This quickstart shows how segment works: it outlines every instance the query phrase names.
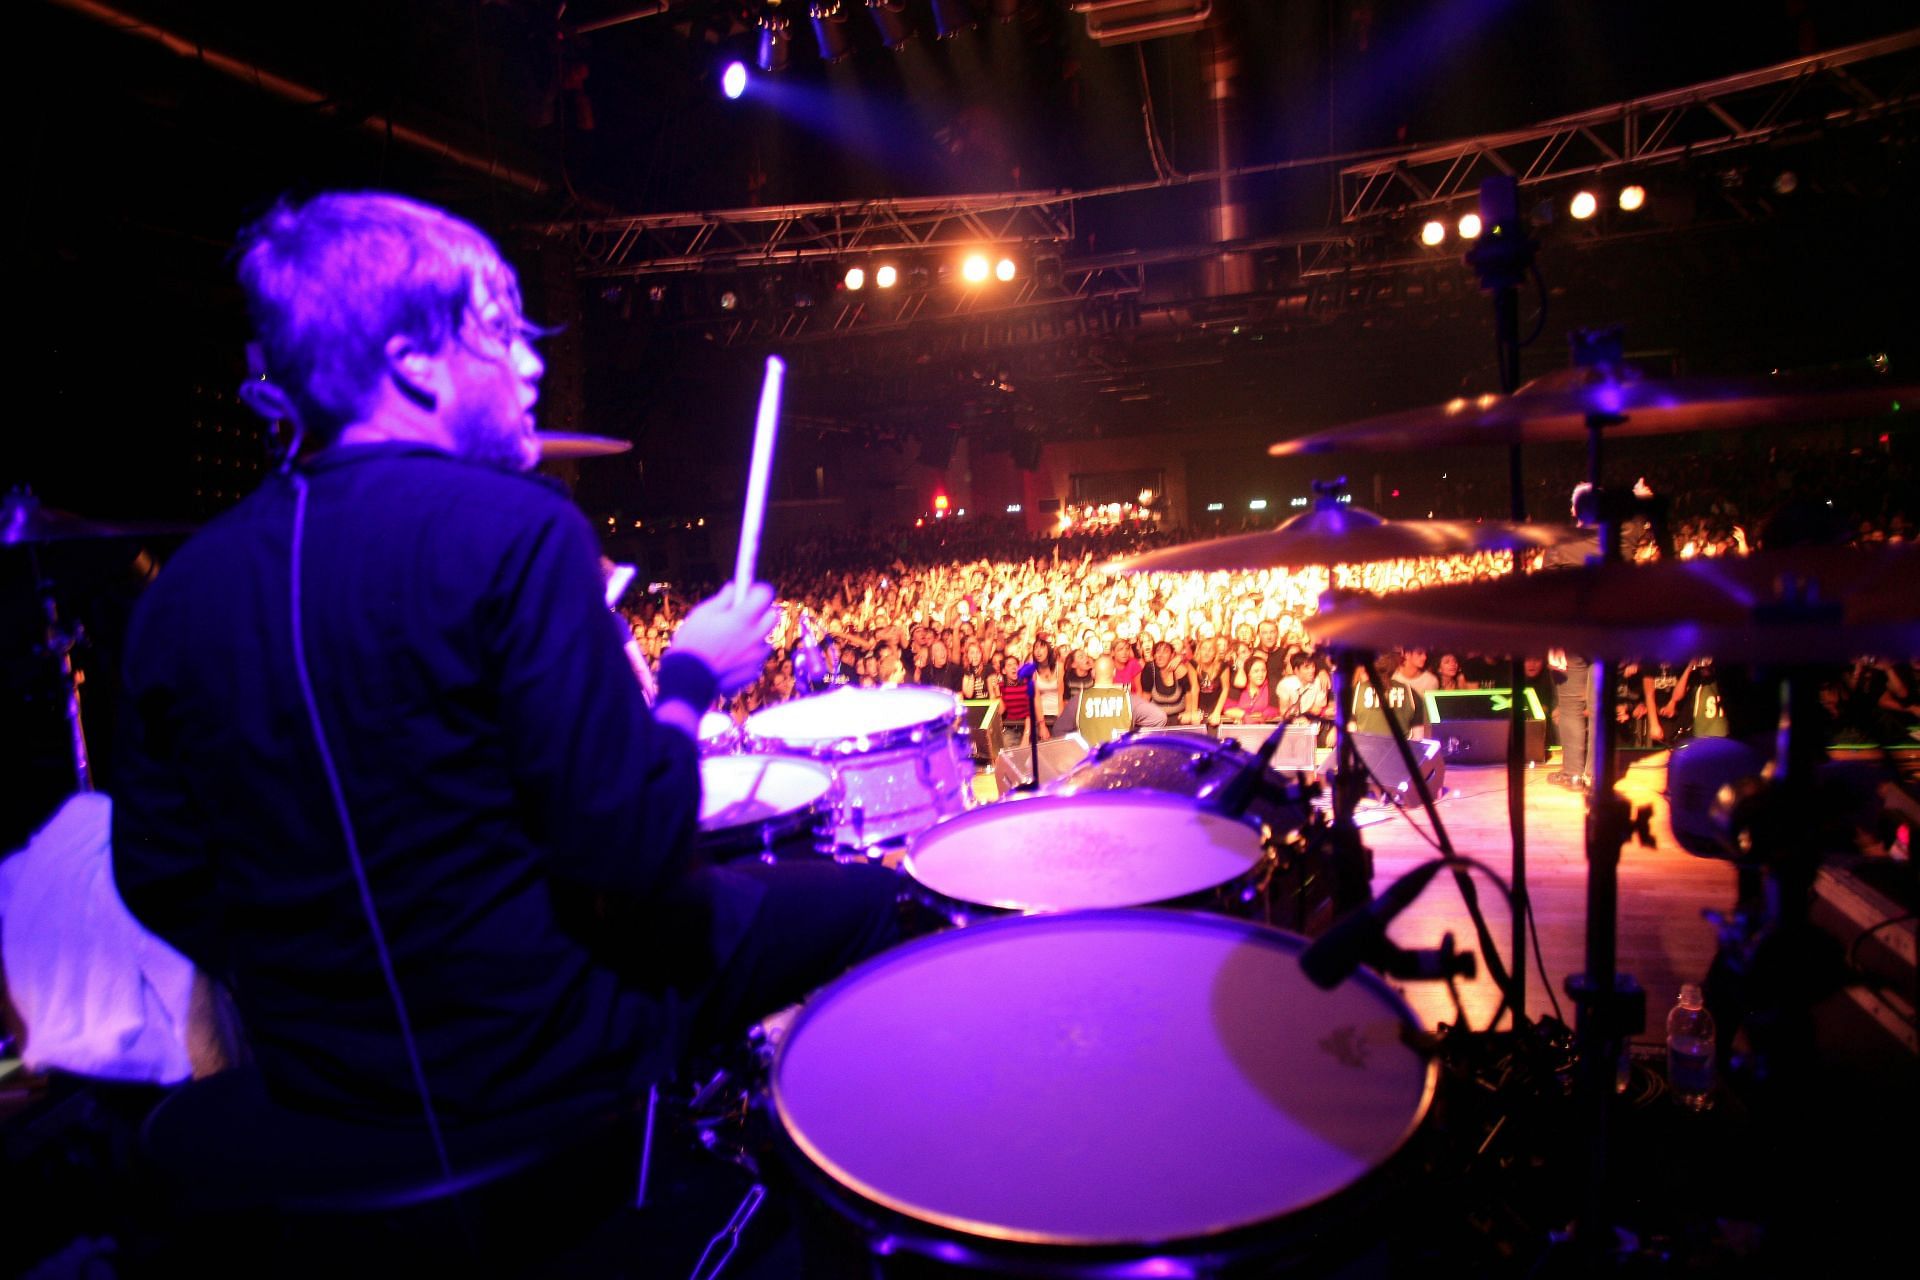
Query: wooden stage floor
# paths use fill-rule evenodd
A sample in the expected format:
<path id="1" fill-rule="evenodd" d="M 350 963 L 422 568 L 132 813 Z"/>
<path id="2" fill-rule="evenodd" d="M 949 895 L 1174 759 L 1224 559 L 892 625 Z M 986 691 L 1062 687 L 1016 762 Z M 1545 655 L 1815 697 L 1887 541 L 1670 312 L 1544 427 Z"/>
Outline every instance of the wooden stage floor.
<path id="1" fill-rule="evenodd" d="M 1647 993 L 1650 1028 L 1642 1037 L 1663 1040 L 1661 1022 L 1685 982 L 1703 980 L 1716 948 L 1715 932 L 1700 913 L 1733 906 L 1736 885 L 1731 864 L 1689 855 L 1673 840 L 1664 796 L 1667 754 L 1659 753 L 1637 759 L 1619 785 L 1632 804 L 1653 806 L 1654 849 L 1630 845 L 1620 865 L 1619 968 L 1635 977 Z M 1567 976 L 1584 970 L 1586 873 L 1583 828 L 1585 797 L 1547 782 L 1548 764 L 1528 772 L 1526 804 L 1528 883 L 1547 972 L 1569 1026 L 1575 1013 L 1564 992 Z M 1449 766 L 1440 815 L 1457 852 L 1484 861 L 1505 877 L 1511 871 L 1504 766 Z M 1389 936 L 1406 948 L 1434 946 L 1451 930 L 1460 949 L 1479 950 L 1467 913 L 1451 878 L 1442 874 L 1395 924 Z M 1375 853 L 1375 893 L 1432 854 L 1432 849 L 1401 817 L 1365 826 L 1361 837 Z M 1429 1029 L 1458 1020 L 1451 999 L 1442 983 L 1402 985 L 1401 991 Z M 1478 978 L 1459 986 L 1472 1025 L 1482 1028 L 1498 1004 L 1498 995 L 1482 964 Z M 1481 878 L 1478 887 L 1490 928 L 1504 956 L 1511 941 L 1511 920 L 1498 890 Z M 1553 1012 L 1536 963 L 1529 954 L 1525 998 L 1530 1017 Z M 977 798 L 988 803 L 997 793 L 990 771 L 975 778 Z"/>
<path id="2" fill-rule="evenodd" d="M 1640 1038 L 1661 1039 L 1657 1023 L 1677 998 L 1681 984 L 1703 980 L 1715 952 L 1717 936 L 1701 912 L 1732 907 L 1736 885 L 1731 864 L 1687 854 L 1673 839 L 1665 800 L 1666 754 L 1642 758 L 1627 770 L 1619 788 L 1634 806 L 1652 805 L 1655 848 L 1629 844 L 1619 869 L 1618 953 L 1620 970 L 1633 975 L 1646 992 L 1650 1027 Z M 1570 1026 L 1574 1011 L 1565 993 L 1566 978 L 1584 969 L 1587 870 L 1583 830 L 1586 796 L 1547 783 L 1544 767 L 1529 771 L 1525 806 L 1528 882 L 1547 974 Z M 1503 766 L 1449 767 L 1446 779 L 1450 794 L 1438 808 L 1456 852 L 1485 861 L 1504 876 L 1512 869 Z M 1477 949 L 1469 918 L 1452 879 L 1442 874 L 1395 924 L 1389 935 L 1403 947 L 1435 946 L 1451 930 L 1459 947 Z M 1403 819 L 1366 827 L 1361 836 L 1375 853 L 1375 893 L 1433 853 Z M 1429 1027 L 1458 1018 L 1442 983 L 1403 984 L 1402 993 Z M 1461 985 L 1462 1000 L 1475 1027 L 1482 1026 L 1498 1005 L 1498 994 L 1482 967 L 1479 978 Z M 1504 955 L 1511 940 L 1510 918 L 1499 893 L 1482 879 L 1479 888 L 1489 925 Z M 1529 955 L 1526 1003 L 1532 1017 L 1553 1011 L 1536 964 Z"/>

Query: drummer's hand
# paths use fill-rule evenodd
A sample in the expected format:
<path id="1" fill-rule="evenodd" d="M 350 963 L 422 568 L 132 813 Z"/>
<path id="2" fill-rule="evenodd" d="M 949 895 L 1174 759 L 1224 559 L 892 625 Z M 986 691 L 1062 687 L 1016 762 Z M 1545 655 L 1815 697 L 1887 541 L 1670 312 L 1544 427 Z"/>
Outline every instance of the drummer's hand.
<path id="1" fill-rule="evenodd" d="M 723 693 L 733 693 L 757 679 L 770 650 L 767 638 L 779 617 L 773 605 L 773 587 L 757 582 L 748 591 L 745 603 L 737 603 L 731 584 L 684 615 L 674 638 L 673 649 L 699 658 L 713 672 Z"/>

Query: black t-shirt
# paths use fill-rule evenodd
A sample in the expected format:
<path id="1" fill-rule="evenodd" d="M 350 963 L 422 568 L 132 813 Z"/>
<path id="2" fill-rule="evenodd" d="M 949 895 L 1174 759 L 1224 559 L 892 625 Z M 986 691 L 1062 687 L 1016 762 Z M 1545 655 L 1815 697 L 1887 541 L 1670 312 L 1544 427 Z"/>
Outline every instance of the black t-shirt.
<path id="1" fill-rule="evenodd" d="M 492 471 L 421 446 L 387 444 L 331 449 L 307 463 L 301 582 L 305 665 L 435 1105 L 449 1126 L 534 1113 L 586 1117 L 663 1074 L 674 1059 L 674 1007 L 661 996 L 621 981 L 563 929 L 555 901 L 560 886 L 653 901 L 686 869 L 700 796 L 695 744 L 654 721 L 622 650 L 623 630 L 602 601 L 596 540 L 580 512 L 539 480 Z M 297 492 L 278 475 L 194 537 L 163 570 L 140 604 L 129 641 L 113 837 L 116 884 L 133 915 L 231 988 L 267 1087 L 285 1103 L 334 1114 L 412 1120 L 419 1112 L 411 1072 L 293 661 L 290 566 Z M 749 885 L 729 916 L 749 920 L 760 891 Z"/>

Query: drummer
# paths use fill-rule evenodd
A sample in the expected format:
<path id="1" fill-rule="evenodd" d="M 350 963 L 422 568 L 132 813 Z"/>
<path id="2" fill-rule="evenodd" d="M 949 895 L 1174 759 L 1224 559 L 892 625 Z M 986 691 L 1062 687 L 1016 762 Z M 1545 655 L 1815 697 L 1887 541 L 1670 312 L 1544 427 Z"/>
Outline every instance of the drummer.
<path id="1" fill-rule="evenodd" d="M 693 608 L 658 668 L 658 705 L 649 710 L 602 599 L 594 539 L 583 516 L 552 488 L 524 474 L 538 459 L 533 413 L 543 367 L 512 271 L 480 230 L 430 206 L 386 194 L 329 194 L 276 208 L 244 234 L 239 272 L 258 333 L 258 373 L 247 400 L 297 431 L 289 464 L 186 545 L 142 600 L 128 643 L 121 780 L 113 831 L 117 884 L 133 913 L 233 992 L 268 1093 L 293 1110 L 476 1137 L 540 1117 L 542 1130 L 607 1112 L 669 1073 L 686 1052 L 791 1001 L 895 937 L 894 884 L 884 871 L 829 863 L 696 869 L 688 853 L 698 811 L 697 722 L 701 709 L 759 673 L 774 615 L 766 585 Z M 585 897 L 631 903 L 640 921 L 614 951 L 595 953 L 563 926 L 560 902 Z"/>

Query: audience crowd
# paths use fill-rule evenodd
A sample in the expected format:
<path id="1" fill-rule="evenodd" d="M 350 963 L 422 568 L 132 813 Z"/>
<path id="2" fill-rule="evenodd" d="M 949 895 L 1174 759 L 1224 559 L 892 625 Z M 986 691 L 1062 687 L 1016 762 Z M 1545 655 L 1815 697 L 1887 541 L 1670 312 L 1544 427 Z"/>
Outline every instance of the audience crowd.
<path id="1" fill-rule="evenodd" d="M 815 535 L 771 551 L 764 569 L 779 587 L 783 616 L 765 675 L 725 708 L 737 722 L 771 703 L 832 686 L 934 685 L 970 699 L 1002 699 L 1007 741 L 1050 736 L 1064 704 L 1081 688 L 1112 679 L 1151 703 L 1172 724 L 1264 723 L 1324 713 L 1330 699 L 1330 665 L 1304 629 L 1322 594 L 1331 588 L 1387 593 L 1496 577 L 1513 569 L 1506 553 L 1236 572 L 1116 574 L 1104 567 L 1114 557 L 1235 530 L 1219 526 L 1178 531 L 1142 522 L 1042 537 L 1011 521 L 941 520 L 897 532 Z M 1830 512 L 1817 495 L 1829 484 L 1856 497 L 1845 512 L 1832 512 L 1833 529 L 1860 544 L 1908 540 L 1913 530 L 1896 498 L 1902 468 L 1843 451 L 1838 460 L 1810 450 L 1788 457 L 1770 454 L 1744 484 L 1725 458 L 1674 461 L 1699 485 L 1672 495 L 1674 544 L 1681 558 L 1747 553 L 1749 525 L 1794 502 Z M 1826 698 L 1839 738 L 1909 741 L 1920 724 L 1914 668 L 1902 662 L 1863 662 L 1833 676 Z M 1712 712 L 1710 666 L 1626 668 L 1612 708 L 1633 744 L 1668 746 L 1689 733 L 1696 708 Z M 1417 734 L 1424 720 L 1420 692 L 1508 684 L 1508 667 L 1469 653 L 1428 653 L 1410 636 L 1407 650 L 1382 656 L 1379 672 L 1395 713 Z M 703 589 L 694 583 L 685 594 L 669 589 L 630 598 L 624 612 L 651 663 L 669 644 L 684 602 Z M 1545 652 L 1528 659 L 1526 670 L 1551 719 L 1556 683 Z M 1018 673 L 1030 664 L 1034 705 L 1029 708 Z M 1882 491 L 1891 473 L 1897 486 L 1862 507 L 1859 497 Z M 1650 539 L 1635 554 L 1653 555 Z"/>

